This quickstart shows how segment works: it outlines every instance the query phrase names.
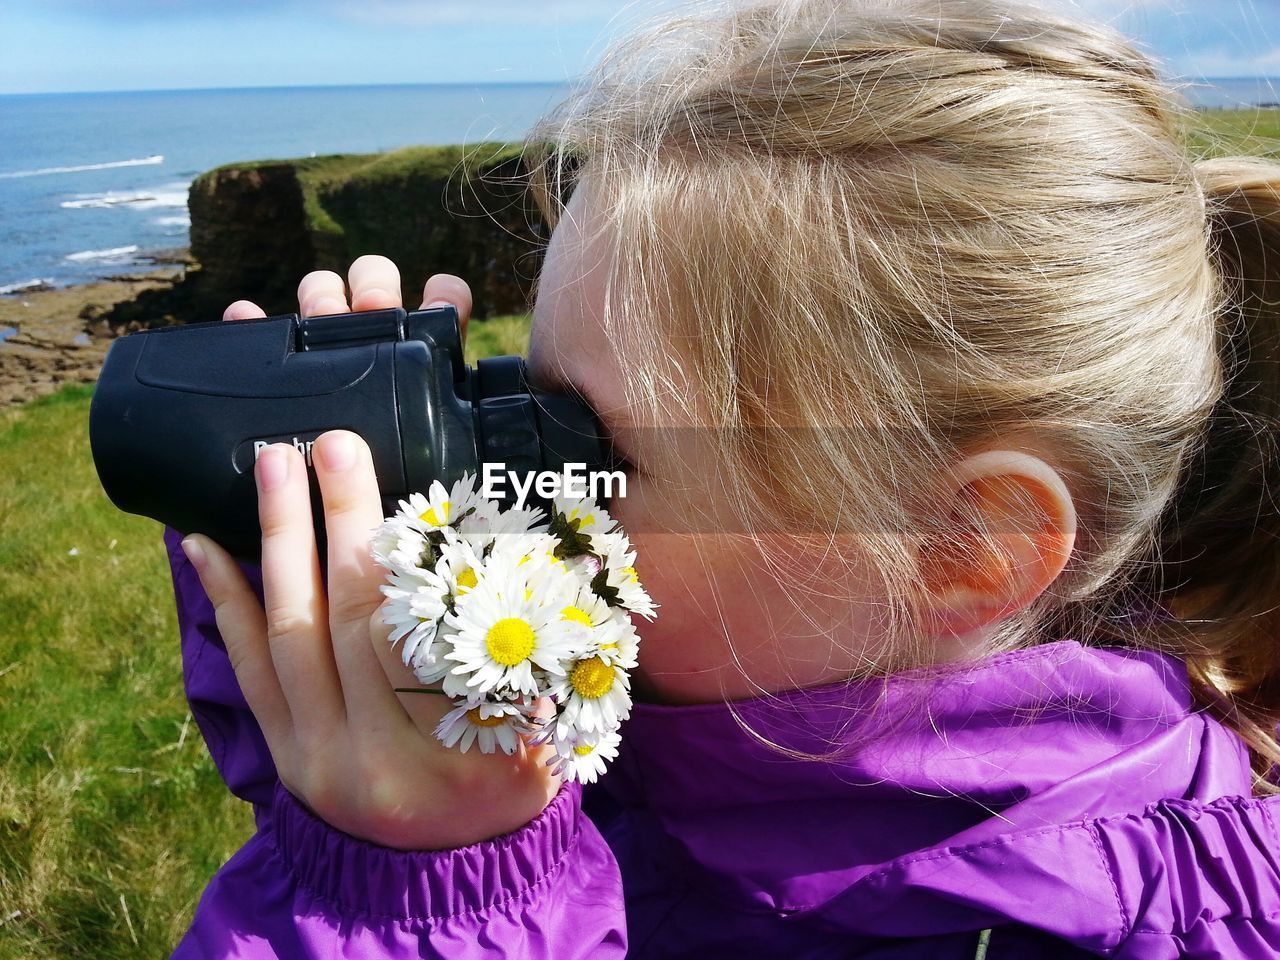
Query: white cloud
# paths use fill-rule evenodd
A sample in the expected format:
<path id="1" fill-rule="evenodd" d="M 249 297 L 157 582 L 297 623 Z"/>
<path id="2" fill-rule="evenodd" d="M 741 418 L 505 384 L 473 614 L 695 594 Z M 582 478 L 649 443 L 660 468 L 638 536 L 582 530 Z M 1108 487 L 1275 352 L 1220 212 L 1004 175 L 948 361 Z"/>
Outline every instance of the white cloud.
<path id="1" fill-rule="evenodd" d="M 1238 52 L 1219 46 L 1194 50 L 1175 60 L 1175 65 L 1186 75 L 1192 77 L 1275 77 L 1280 75 L 1280 46 L 1255 56 L 1242 58 Z"/>
<path id="2" fill-rule="evenodd" d="M 1039 0 L 1053 8 L 1080 14 L 1113 27 L 1156 55 L 1171 73 L 1191 78 L 1269 76 L 1280 74 L 1280 0 Z"/>

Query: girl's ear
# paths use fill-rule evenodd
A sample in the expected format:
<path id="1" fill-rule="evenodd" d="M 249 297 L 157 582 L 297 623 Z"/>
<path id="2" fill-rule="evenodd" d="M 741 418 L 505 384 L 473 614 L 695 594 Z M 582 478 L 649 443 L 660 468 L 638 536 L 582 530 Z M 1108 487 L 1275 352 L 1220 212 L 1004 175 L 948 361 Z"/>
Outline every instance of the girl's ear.
<path id="1" fill-rule="evenodd" d="M 1027 606 L 1051 584 L 1067 563 L 1074 545 L 1077 519 L 1073 500 L 1059 473 L 1042 460 L 1023 451 L 989 450 L 966 458 L 954 468 L 948 485 L 949 501 L 941 506 L 953 522 L 943 534 L 926 538 L 917 548 L 930 632 L 939 638 L 961 636 L 998 621 Z"/>

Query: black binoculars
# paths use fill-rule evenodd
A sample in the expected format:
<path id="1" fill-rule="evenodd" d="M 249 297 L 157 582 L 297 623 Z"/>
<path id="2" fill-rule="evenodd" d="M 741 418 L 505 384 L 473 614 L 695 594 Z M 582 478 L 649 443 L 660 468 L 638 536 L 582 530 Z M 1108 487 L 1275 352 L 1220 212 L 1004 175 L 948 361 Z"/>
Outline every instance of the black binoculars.
<path id="1" fill-rule="evenodd" d="M 240 560 L 256 561 L 260 556 L 260 532 L 253 467 L 260 449 L 275 442 L 293 443 L 310 459 L 310 445 L 325 431 L 341 428 L 358 433 L 370 446 L 386 516 L 393 512 L 398 501 L 438 480 L 447 486 L 466 473 L 481 474 L 486 463 L 499 464 L 514 477 L 577 466 L 588 474 L 609 468 L 610 448 L 591 409 L 575 396 L 530 390 L 522 358 L 510 356 L 480 360 L 474 369 L 465 365 L 456 310 L 448 307 L 408 312 L 400 308 L 305 318 L 293 314 L 254 320 L 179 325 L 131 334 L 115 342 L 109 350 L 92 400 L 89 427 L 92 455 L 105 492 L 120 510 L 153 518 L 182 532 L 207 534 Z M 314 472 L 310 475 L 316 536 L 323 543 L 323 515 Z"/>

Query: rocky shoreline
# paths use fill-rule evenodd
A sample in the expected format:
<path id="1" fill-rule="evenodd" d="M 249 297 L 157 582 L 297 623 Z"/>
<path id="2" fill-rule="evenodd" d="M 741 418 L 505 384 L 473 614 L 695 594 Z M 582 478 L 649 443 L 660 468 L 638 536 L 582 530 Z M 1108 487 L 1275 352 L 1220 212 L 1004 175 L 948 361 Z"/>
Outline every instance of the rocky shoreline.
<path id="1" fill-rule="evenodd" d="M 402 290 L 407 300 L 418 293 L 430 273 L 449 272 L 472 280 L 475 318 L 525 311 L 546 239 L 541 220 L 527 192 L 519 145 L 492 143 L 467 146 L 410 147 L 379 154 L 331 156 L 234 164 L 207 171 L 189 188 L 190 248 L 153 254 L 142 271 L 52 290 L 37 280 L 0 293 L 0 407 L 15 405 L 52 392 L 65 383 L 94 383 L 112 339 L 122 333 L 174 323 L 217 319 L 230 301 L 247 296 L 272 314 L 295 310 L 297 280 L 314 269 L 342 271 L 362 253 L 381 253 L 406 266 Z"/>
<path id="2" fill-rule="evenodd" d="M 95 383 L 112 339 L 143 324 L 112 322 L 122 304 L 129 304 L 146 291 L 162 292 L 173 288 L 185 275 L 190 260 L 184 249 L 152 257 L 155 270 L 105 278 L 95 282 L 52 289 L 29 290 L 0 296 L 0 407 L 12 406 L 53 392 L 66 383 Z"/>

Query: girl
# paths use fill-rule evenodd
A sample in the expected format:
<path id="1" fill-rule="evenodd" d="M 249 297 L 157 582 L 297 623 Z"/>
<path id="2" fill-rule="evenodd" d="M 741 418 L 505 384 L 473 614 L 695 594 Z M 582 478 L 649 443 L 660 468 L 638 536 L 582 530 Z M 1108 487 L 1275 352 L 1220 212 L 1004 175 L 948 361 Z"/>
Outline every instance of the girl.
<path id="1" fill-rule="evenodd" d="M 1189 161 L 1181 136 L 1188 113 L 1148 59 L 1112 32 L 1041 10 L 988 0 L 795 0 L 695 10 L 621 44 L 533 140 L 555 145 L 533 180 L 554 223 L 533 320 L 530 367 L 543 386 L 574 388 L 594 406 L 631 468 L 627 497 L 614 503 L 661 616 L 644 630 L 635 709 L 609 775 L 585 791 L 552 778 L 536 748 L 513 757 L 444 751 L 431 734 L 445 704 L 392 691 L 413 681 L 388 643 L 368 537 L 382 517 L 367 446 L 345 430 L 326 433 L 314 450 L 329 536 L 329 591 L 319 577 L 303 460 L 287 446 L 265 451 L 257 467 L 263 535 L 262 569 L 239 568 L 208 538 L 168 533 L 192 711 L 231 790 L 253 802 L 259 832 L 212 880 L 175 957 L 872 957 L 876 958 L 1267 957 L 1280 955 L 1280 842 L 1270 781 L 1280 709 L 1280 512 L 1272 495 L 1280 395 L 1280 165 L 1248 159 Z M 386 259 L 362 257 L 347 278 L 311 273 L 299 287 L 303 314 L 398 305 L 399 275 Z M 470 310 L 465 283 L 437 275 L 423 297 Z M 239 301 L 227 319 L 262 315 Z"/>

